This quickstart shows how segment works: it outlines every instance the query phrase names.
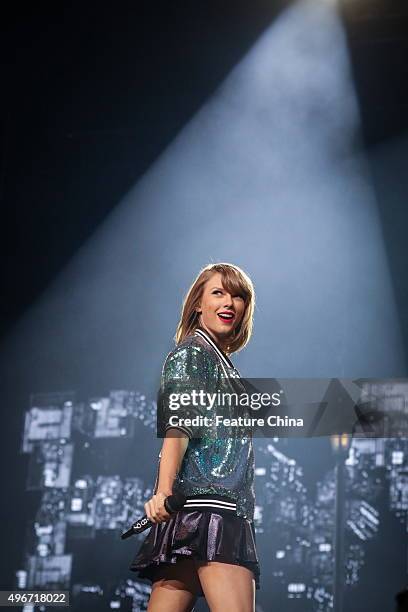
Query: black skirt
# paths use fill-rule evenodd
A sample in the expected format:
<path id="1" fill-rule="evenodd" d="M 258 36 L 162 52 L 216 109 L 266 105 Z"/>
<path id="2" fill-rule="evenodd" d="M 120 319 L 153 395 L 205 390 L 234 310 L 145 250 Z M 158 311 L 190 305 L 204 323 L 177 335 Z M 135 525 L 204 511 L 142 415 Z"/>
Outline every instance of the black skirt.
<path id="1" fill-rule="evenodd" d="M 244 566 L 253 572 L 256 588 L 260 589 L 260 570 L 256 547 L 255 529 L 252 522 L 236 515 L 236 511 L 222 506 L 226 504 L 233 506 L 232 500 L 218 496 L 203 495 L 188 498 L 185 507 L 173 515 L 168 521 L 154 524 L 143 542 L 129 569 L 138 573 L 139 578 L 154 582 L 156 569 L 166 564 L 175 564 L 179 558 L 191 558 L 202 561 L 215 561 Z M 211 498 L 211 503 L 204 503 Z M 202 590 L 198 595 L 203 596 Z"/>

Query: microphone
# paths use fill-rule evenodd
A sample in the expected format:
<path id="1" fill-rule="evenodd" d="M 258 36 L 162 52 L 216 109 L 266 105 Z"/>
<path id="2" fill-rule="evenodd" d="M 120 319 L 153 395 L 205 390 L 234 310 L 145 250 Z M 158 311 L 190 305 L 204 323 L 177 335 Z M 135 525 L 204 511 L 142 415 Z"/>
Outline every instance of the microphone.
<path id="1" fill-rule="evenodd" d="M 186 501 L 186 496 L 179 492 L 165 498 L 164 502 L 164 506 L 167 512 L 170 514 L 176 513 L 178 511 L 183 507 Z M 127 531 L 121 534 L 121 539 L 125 539 L 133 535 L 142 533 L 142 532 L 151 527 L 154 523 L 144 515 L 141 519 L 137 520 Z"/>

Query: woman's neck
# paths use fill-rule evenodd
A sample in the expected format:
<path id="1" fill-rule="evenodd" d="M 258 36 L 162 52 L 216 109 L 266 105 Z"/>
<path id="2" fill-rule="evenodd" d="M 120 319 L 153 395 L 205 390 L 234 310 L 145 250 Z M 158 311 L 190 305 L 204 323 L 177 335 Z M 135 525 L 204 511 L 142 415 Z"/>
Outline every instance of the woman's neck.
<path id="1" fill-rule="evenodd" d="M 228 355 L 226 348 L 222 342 L 206 327 L 201 323 L 200 322 L 199 327 L 211 337 L 221 351 L 227 355 Z"/>

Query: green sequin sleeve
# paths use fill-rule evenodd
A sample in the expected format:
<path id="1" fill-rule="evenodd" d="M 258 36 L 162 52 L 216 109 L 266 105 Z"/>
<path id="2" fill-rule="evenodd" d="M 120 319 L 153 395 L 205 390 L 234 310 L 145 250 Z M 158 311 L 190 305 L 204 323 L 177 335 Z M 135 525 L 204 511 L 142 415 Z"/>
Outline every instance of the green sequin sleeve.
<path id="1" fill-rule="evenodd" d="M 168 355 L 163 366 L 158 405 L 160 412 L 160 424 L 162 433 L 174 429 L 180 430 L 187 434 L 189 438 L 200 438 L 208 433 L 205 417 L 209 416 L 206 400 L 206 393 L 213 393 L 217 391 L 218 373 L 218 366 L 205 349 L 199 346 L 189 345 L 177 347 Z"/>

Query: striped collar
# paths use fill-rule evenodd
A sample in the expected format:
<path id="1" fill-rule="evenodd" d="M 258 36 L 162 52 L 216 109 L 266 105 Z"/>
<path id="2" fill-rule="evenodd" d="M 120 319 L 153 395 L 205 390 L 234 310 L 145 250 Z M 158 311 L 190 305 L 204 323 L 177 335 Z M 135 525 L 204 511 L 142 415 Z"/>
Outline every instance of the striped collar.
<path id="1" fill-rule="evenodd" d="M 195 329 L 194 335 L 202 337 L 215 351 L 223 364 L 227 367 L 236 370 L 235 366 L 233 365 L 231 361 L 218 346 L 212 337 L 204 330 L 200 327 Z"/>

